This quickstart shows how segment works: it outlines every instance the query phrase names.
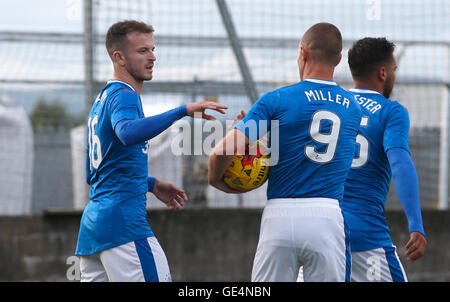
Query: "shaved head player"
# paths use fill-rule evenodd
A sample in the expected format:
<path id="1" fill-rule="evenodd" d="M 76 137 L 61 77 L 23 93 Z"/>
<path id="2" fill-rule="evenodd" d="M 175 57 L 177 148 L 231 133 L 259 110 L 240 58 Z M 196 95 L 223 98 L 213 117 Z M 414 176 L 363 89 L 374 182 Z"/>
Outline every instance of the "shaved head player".
<path id="1" fill-rule="evenodd" d="M 341 60 L 342 42 L 341 32 L 334 25 L 327 23 L 318 23 L 306 31 L 299 45 L 298 64 L 301 82 L 275 90 L 261 97 L 252 107 L 248 113 L 216 147 L 211 155 L 209 163 L 209 180 L 211 185 L 226 192 L 230 192 L 222 180 L 222 176 L 231 162 L 233 155 L 225 155 L 230 145 L 233 151 L 242 150 L 244 146 L 242 142 L 253 143 L 247 124 L 256 124 L 257 130 L 256 141 L 264 136 L 266 131 L 271 131 L 271 120 L 279 120 L 279 146 L 270 145 L 272 149 L 277 147 L 279 156 L 278 163 L 269 169 L 267 196 L 268 200 L 262 216 L 260 235 L 252 271 L 251 281 L 296 281 L 299 267 L 303 265 L 305 281 L 349 281 L 351 261 L 348 238 L 339 202 L 343 198 L 344 184 L 353 158 L 357 133 L 361 118 L 361 111 L 353 95 L 340 87 L 333 81 L 334 69 Z M 266 123 L 267 127 L 259 128 L 260 122 Z M 274 141 L 272 131 L 269 138 L 270 142 Z"/>

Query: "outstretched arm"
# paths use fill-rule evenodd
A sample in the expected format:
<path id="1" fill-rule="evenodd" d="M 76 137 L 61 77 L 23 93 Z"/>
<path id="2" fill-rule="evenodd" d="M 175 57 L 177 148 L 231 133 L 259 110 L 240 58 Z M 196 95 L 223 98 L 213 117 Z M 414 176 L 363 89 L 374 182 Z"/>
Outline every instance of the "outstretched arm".
<path id="1" fill-rule="evenodd" d="M 161 114 L 145 118 L 135 119 L 131 120 L 127 119 L 119 121 L 116 125 L 115 132 L 120 141 L 126 146 L 129 146 L 146 141 L 156 136 L 171 126 L 174 122 L 187 115 L 187 110 L 186 105 L 184 105 L 168 111 Z"/>
<path id="2" fill-rule="evenodd" d="M 214 102 L 202 101 L 181 106 L 158 115 L 145 118 L 135 119 L 125 119 L 118 122 L 115 127 L 115 132 L 120 141 L 126 146 L 129 146 L 146 141 L 158 135 L 172 125 L 176 121 L 187 115 L 194 117 L 194 113 L 198 113 L 201 118 L 209 120 L 214 120 L 214 117 L 205 113 L 206 109 L 209 109 L 217 111 L 223 114 L 227 107 L 223 105 Z"/>
<path id="3" fill-rule="evenodd" d="M 406 256 L 408 261 L 414 261 L 423 256 L 425 251 L 426 243 L 425 234 L 422 219 L 419 198 L 419 192 L 418 179 L 415 167 L 408 152 L 402 148 L 390 148 L 387 152 L 388 159 L 390 164 L 394 180 L 396 191 L 404 210 L 408 221 L 410 234 L 410 239 L 406 245 Z"/>

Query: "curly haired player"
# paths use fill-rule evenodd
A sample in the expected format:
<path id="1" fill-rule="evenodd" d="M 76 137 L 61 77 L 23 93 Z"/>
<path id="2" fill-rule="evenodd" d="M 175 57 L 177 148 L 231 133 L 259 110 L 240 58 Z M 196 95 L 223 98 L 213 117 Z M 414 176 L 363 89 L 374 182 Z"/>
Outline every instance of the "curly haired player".
<path id="1" fill-rule="evenodd" d="M 356 281 L 407 281 L 407 277 L 396 253 L 396 249 L 391 240 L 384 212 L 387 195 L 392 175 L 394 179 L 397 194 L 404 209 L 409 223 L 410 239 L 406 245 L 406 257 L 408 261 L 414 261 L 424 255 L 426 244 L 425 234 L 421 215 L 417 174 L 409 152 L 408 136 L 409 132 L 409 116 L 407 110 L 397 102 L 389 100 L 395 81 L 396 61 L 393 54 L 395 45 L 384 38 L 365 38 L 356 42 L 348 52 L 348 62 L 354 81 L 355 88 L 350 90 L 357 98 L 363 114 L 360 127 L 360 133 L 357 138 L 358 149 L 345 185 L 344 198 L 341 204 L 345 219 L 350 229 L 352 260 L 351 280 Z"/>

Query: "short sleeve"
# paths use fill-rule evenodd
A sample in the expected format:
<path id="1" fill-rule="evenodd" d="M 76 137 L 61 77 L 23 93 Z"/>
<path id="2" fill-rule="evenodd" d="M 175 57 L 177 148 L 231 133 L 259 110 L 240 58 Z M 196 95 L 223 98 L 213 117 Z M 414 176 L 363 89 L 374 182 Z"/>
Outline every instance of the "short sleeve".
<path id="1" fill-rule="evenodd" d="M 111 122 L 113 129 L 114 129 L 118 122 L 122 120 L 129 119 L 136 119 L 140 117 L 139 114 L 140 110 L 139 103 L 140 102 L 139 97 L 136 92 L 126 89 L 121 89 L 112 97 L 110 105 L 110 114 Z"/>
<path id="2" fill-rule="evenodd" d="M 276 91 L 267 94 L 263 96 L 254 104 L 246 115 L 239 123 L 234 126 L 235 129 L 239 130 L 245 134 L 249 138 L 250 144 L 258 140 L 266 134 L 270 129 L 271 125 L 271 121 L 274 117 L 274 107 L 279 99 L 279 93 Z"/>
<path id="3" fill-rule="evenodd" d="M 409 152 L 409 140 L 408 142 L 410 123 L 409 116 L 408 112 L 405 107 L 395 102 L 395 106 L 388 112 L 388 118 L 386 122 L 383 139 L 383 144 L 385 152 L 392 148 L 402 148 Z"/>

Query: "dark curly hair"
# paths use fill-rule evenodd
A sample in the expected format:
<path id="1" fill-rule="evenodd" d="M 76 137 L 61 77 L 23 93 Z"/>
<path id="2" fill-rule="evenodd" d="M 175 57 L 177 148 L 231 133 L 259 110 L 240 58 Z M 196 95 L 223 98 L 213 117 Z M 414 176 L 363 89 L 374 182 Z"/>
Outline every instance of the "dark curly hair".
<path id="1" fill-rule="evenodd" d="M 126 40 L 126 35 L 133 32 L 144 33 L 154 33 L 154 28 L 150 25 L 146 24 L 146 23 L 133 20 L 126 20 L 115 23 L 108 30 L 106 36 L 105 42 L 108 53 L 111 58 L 115 50 L 123 50 Z"/>
<path id="2" fill-rule="evenodd" d="M 366 37 L 355 42 L 348 52 L 348 62 L 353 78 L 367 78 L 378 68 L 383 64 L 389 62 L 395 49 L 395 44 L 389 41 L 385 38 L 372 38 Z"/>

